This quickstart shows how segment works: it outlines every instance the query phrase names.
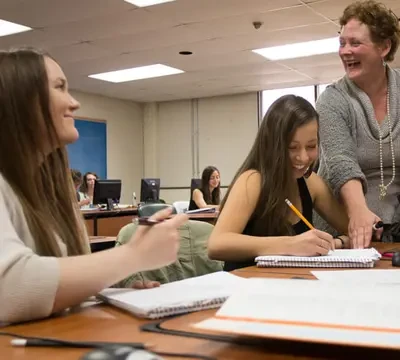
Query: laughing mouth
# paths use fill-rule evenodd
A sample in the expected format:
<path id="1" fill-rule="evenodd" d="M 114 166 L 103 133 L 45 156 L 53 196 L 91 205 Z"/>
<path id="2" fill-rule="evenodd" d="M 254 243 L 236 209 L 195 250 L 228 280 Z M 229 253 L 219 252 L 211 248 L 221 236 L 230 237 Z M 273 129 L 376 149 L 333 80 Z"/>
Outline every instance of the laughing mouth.
<path id="1" fill-rule="evenodd" d="M 306 169 L 306 165 L 293 165 L 296 169 L 301 170 Z"/>
<path id="2" fill-rule="evenodd" d="M 346 61 L 345 63 L 347 68 L 350 69 L 352 69 L 360 65 L 360 62 L 358 61 Z"/>

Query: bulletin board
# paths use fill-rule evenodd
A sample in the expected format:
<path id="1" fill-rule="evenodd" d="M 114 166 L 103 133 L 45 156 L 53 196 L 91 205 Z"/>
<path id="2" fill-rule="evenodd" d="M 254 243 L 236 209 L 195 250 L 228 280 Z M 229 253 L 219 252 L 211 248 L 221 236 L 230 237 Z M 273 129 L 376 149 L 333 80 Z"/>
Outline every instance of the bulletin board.
<path id="1" fill-rule="evenodd" d="M 83 174 L 87 172 L 93 172 L 103 179 L 107 179 L 107 123 L 103 121 L 97 121 L 81 119 L 75 119 L 75 125 L 79 133 L 79 139 L 74 143 L 67 146 L 68 155 L 71 168 L 79 170 Z"/>

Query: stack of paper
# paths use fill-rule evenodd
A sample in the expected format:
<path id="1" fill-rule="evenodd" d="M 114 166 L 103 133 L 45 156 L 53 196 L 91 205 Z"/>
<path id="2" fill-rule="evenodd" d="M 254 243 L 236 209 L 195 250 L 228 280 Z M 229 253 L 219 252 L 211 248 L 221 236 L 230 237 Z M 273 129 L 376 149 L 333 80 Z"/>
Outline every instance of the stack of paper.
<path id="1" fill-rule="evenodd" d="M 178 314 L 207 309 L 220 307 L 225 300 L 236 290 L 246 283 L 247 279 L 236 276 L 227 272 L 221 271 L 202 276 L 187 279 L 162 285 L 158 288 L 135 290 L 137 289 L 122 289 L 112 288 L 103 290 L 97 297 L 110 304 L 128 311 L 140 317 L 144 317 L 153 319 Z"/>
<path id="2" fill-rule="evenodd" d="M 214 317 L 193 325 L 198 328 L 229 333 L 271 338 L 362 346 L 400 349 L 400 307 L 397 302 L 400 297 L 400 286 L 392 286 L 381 284 L 335 283 L 311 280 L 295 280 L 261 279 L 248 279 L 245 291 L 238 291 L 228 299 Z"/>
<path id="3" fill-rule="evenodd" d="M 302 257 L 298 256 L 260 256 L 255 259 L 258 267 L 313 267 L 336 268 L 370 268 L 374 267 L 375 262 L 381 258 L 381 254 L 373 248 L 363 249 L 359 250 L 355 249 L 342 249 L 331 251 L 325 256 Z"/>

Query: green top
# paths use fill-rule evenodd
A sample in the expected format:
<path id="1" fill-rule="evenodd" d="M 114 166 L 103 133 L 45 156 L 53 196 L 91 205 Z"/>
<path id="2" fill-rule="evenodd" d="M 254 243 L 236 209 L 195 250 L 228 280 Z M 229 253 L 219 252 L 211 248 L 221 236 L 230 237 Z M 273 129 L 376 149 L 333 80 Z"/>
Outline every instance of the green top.
<path id="1" fill-rule="evenodd" d="M 115 285 L 118 287 L 131 287 L 135 281 L 157 281 L 161 283 L 167 283 L 223 270 L 223 262 L 209 259 L 207 248 L 208 239 L 214 226 L 206 222 L 190 220 L 179 228 L 180 238 L 180 245 L 177 260 L 172 264 L 156 270 L 140 272 L 134 274 Z M 127 225 L 120 230 L 117 239 L 116 246 L 119 246 L 129 241 L 136 230 L 137 225 L 133 223 Z"/>

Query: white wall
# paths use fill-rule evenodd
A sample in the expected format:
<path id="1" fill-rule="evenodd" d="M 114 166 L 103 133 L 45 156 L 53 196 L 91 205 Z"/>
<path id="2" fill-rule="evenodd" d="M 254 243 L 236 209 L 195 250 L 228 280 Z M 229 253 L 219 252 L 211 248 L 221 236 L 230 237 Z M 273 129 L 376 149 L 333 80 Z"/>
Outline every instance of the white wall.
<path id="1" fill-rule="evenodd" d="M 107 124 L 107 178 L 122 179 L 122 186 L 121 203 L 131 203 L 132 192 L 140 193 L 140 180 L 143 176 L 143 112 L 142 105 L 133 102 L 114 99 L 75 91 L 70 92 L 80 102 L 81 107 L 76 113 L 77 117 L 86 118 L 97 120 L 106 120 Z"/>
<path id="2" fill-rule="evenodd" d="M 147 164 L 152 162 L 152 166 L 145 166 L 152 172 L 145 175 L 150 177 L 152 176 L 161 178 L 161 187 L 189 187 L 191 177 L 200 177 L 203 168 L 209 165 L 214 165 L 221 171 L 222 185 L 229 185 L 234 175 L 248 153 L 253 142 L 258 129 L 257 108 L 257 93 L 237 95 L 157 103 L 157 110 L 148 111 L 144 112 L 144 123 L 152 123 L 153 133 L 145 132 L 144 144 L 156 144 L 156 157 L 153 151 L 144 154 L 144 162 Z M 160 197 L 169 203 L 179 200 L 189 200 L 190 194 L 189 189 L 161 190 Z"/>
<path id="3" fill-rule="evenodd" d="M 257 99 L 256 93 L 199 99 L 199 166 L 200 174 L 205 167 L 211 165 L 216 166 L 220 171 L 222 185 L 229 185 L 235 174 L 249 152 L 258 130 Z"/>

